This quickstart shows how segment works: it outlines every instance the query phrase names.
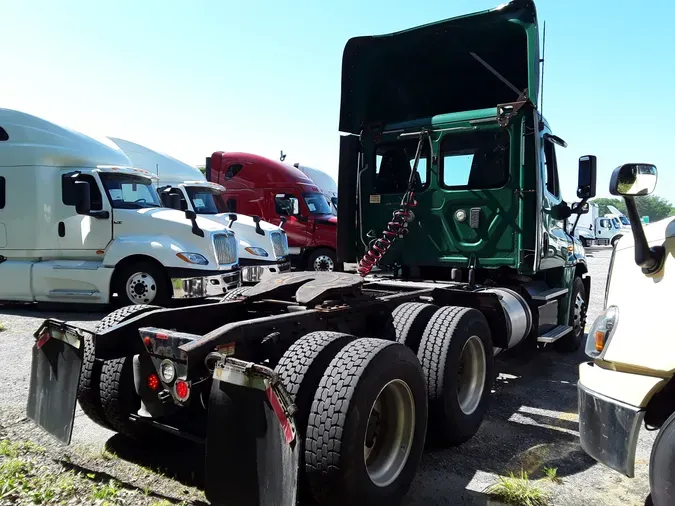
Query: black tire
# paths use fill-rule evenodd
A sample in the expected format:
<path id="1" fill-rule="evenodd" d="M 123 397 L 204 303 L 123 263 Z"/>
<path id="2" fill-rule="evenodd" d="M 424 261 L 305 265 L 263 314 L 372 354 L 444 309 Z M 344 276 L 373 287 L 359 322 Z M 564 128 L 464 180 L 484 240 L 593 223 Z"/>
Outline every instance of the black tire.
<path id="1" fill-rule="evenodd" d="M 318 503 L 327 506 L 348 504 L 352 506 L 383 504 L 392 506 L 399 504 L 408 491 L 419 465 L 424 445 L 427 420 L 427 401 L 423 375 L 418 360 L 410 349 L 398 343 L 380 339 L 365 338 L 351 342 L 336 355 L 323 375 L 313 400 L 305 441 L 305 469 L 311 490 Z M 398 473 L 387 483 L 376 484 L 369 474 L 364 455 L 365 444 L 371 409 L 386 385 L 387 389 L 396 384 L 407 393 L 408 406 L 414 407 L 414 413 L 409 411 L 406 427 L 410 435 L 407 458 L 402 459 Z M 381 441 L 386 441 L 387 435 L 393 432 L 383 432 Z M 388 417 L 384 420 L 402 420 Z M 379 453 L 374 451 L 375 459 Z"/>
<path id="2" fill-rule="evenodd" d="M 100 387 L 100 379 L 104 361 L 95 358 L 94 342 L 88 335 L 84 339 L 84 351 L 82 368 L 79 381 L 77 397 L 81 408 L 87 417 L 99 425 L 109 429 L 113 428 L 108 422 L 101 402 Z M 142 305 L 134 305 L 124 307 L 112 312 L 102 319 L 95 327 L 95 332 L 102 332 L 138 314 L 159 308 L 158 306 Z"/>
<path id="3" fill-rule="evenodd" d="M 353 335 L 336 332 L 324 331 L 318 331 L 307 334 L 294 343 L 283 355 L 275 369 L 280 378 L 282 383 L 292 398 L 297 408 L 295 418 L 298 429 L 303 439 L 306 431 L 307 421 L 315 393 L 326 370 L 330 363 L 342 348 L 357 338 Z"/>
<path id="4" fill-rule="evenodd" d="M 473 437 L 480 427 L 489 403 L 491 388 L 494 378 L 494 354 L 490 328 L 484 315 L 477 309 L 448 306 L 440 309 L 434 314 L 426 327 L 418 353 L 418 357 L 426 378 L 429 401 L 429 440 L 438 446 L 452 446 L 461 444 Z M 482 375 L 480 366 L 468 369 L 469 373 L 474 372 L 478 385 L 482 381 L 482 391 L 477 387 L 474 395 L 468 395 L 474 400 L 473 405 L 468 400 L 463 411 L 459 398 L 459 373 L 464 346 L 471 340 L 469 351 L 474 350 L 483 357 Z"/>
<path id="5" fill-rule="evenodd" d="M 666 421 L 661 427 L 652 447 L 649 466 L 649 481 L 653 506 L 670 506 L 675 503 L 675 412 Z"/>
<path id="6" fill-rule="evenodd" d="M 582 279 L 579 277 L 575 277 L 572 284 L 572 292 L 568 325 L 572 326 L 573 330 L 553 343 L 555 351 L 569 353 L 577 351 L 583 342 L 585 331 L 588 303 L 588 299 Z"/>
<path id="7" fill-rule="evenodd" d="M 116 305 L 120 306 L 150 304 L 158 305 L 162 306 L 167 304 L 172 297 L 173 293 L 168 276 L 164 268 L 153 262 L 143 260 L 124 265 L 114 273 L 113 292 L 117 293 L 117 298 Z M 135 299 L 130 298 L 127 292 L 126 287 L 129 279 L 139 274 L 138 281 L 135 286 L 139 293 Z M 151 278 L 154 282 L 148 282 Z"/>
<path id="8" fill-rule="evenodd" d="M 409 302 L 397 306 L 392 313 L 393 323 L 396 341 L 407 346 L 416 354 L 425 328 L 427 324 L 435 312 L 439 309 L 437 305 L 417 302 Z"/>
<path id="9" fill-rule="evenodd" d="M 307 258 L 306 269 L 308 271 L 335 271 L 336 269 L 337 259 L 335 251 L 328 248 L 318 248 L 310 253 Z M 317 268 L 316 264 L 324 265 L 327 268 Z M 319 260 L 324 257 L 325 257 L 325 260 Z"/>
<path id="10" fill-rule="evenodd" d="M 135 390 L 133 374 L 133 361 L 131 357 L 103 361 L 100 377 L 100 392 L 101 406 L 105 418 L 110 427 L 121 434 L 134 439 L 141 439 L 146 432 L 143 427 L 130 421 L 128 415 L 137 413 L 141 401 Z M 120 309 L 107 316 L 101 323 L 111 326 L 144 312 L 161 308 L 157 306 L 143 305 L 132 305 Z"/>
<path id="11" fill-rule="evenodd" d="M 275 369 L 281 381 L 297 408 L 295 419 L 298 432 L 298 440 L 304 441 L 306 433 L 308 419 L 315 393 L 328 366 L 333 359 L 342 348 L 357 338 L 353 335 L 336 332 L 318 331 L 307 334 L 294 343 L 284 354 Z M 304 473 L 300 473 L 299 478 L 300 502 L 303 504 L 312 502 Z M 304 461 L 302 453 L 300 459 L 300 469 L 303 468 Z"/>

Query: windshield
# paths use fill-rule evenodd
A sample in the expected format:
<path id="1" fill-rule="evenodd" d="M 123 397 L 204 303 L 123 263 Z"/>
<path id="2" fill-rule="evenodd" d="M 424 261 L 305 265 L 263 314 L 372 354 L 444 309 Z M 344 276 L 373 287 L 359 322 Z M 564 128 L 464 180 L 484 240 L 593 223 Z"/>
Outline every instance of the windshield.
<path id="1" fill-rule="evenodd" d="M 630 225 L 630 223 L 627 217 L 625 216 L 620 216 L 619 219 L 623 225 Z"/>
<path id="2" fill-rule="evenodd" d="M 220 213 L 218 206 L 218 200 L 217 195 L 219 194 L 206 188 L 194 187 L 186 187 L 187 194 L 192 203 L 195 213 L 199 214 L 214 215 Z"/>
<path id="3" fill-rule="evenodd" d="M 320 193 L 304 193 L 303 198 L 311 214 L 319 215 L 326 214 L 334 214 L 324 194 Z"/>
<path id="4" fill-rule="evenodd" d="M 99 175 L 113 208 L 118 209 L 134 209 L 162 207 L 157 192 L 149 179 L 133 175 L 118 173 L 107 173 L 103 172 Z"/>
<path id="5" fill-rule="evenodd" d="M 614 226 L 614 227 L 618 229 L 622 227 L 621 226 L 618 218 L 614 218 L 613 217 L 612 222 Z"/>

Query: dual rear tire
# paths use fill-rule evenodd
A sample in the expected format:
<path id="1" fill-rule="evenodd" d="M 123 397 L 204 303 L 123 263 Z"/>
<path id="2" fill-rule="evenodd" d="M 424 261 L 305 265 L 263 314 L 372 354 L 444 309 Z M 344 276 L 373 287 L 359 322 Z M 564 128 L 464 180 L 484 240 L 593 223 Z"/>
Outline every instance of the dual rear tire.
<path id="1" fill-rule="evenodd" d="M 398 307 L 392 316 L 397 342 L 382 339 L 362 338 L 335 332 L 313 332 L 303 337 L 288 349 L 275 369 L 297 407 L 296 420 L 300 440 L 304 442 L 300 478 L 301 502 L 314 499 L 322 505 L 353 504 L 399 503 L 406 494 L 416 473 L 427 438 L 442 446 L 458 445 L 471 438 L 479 428 L 487 408 L 494 365 L 490 331 L 484 316 L 478 310 L 456 307 L 442 307 L 421 303 L 407 303 Z"/>

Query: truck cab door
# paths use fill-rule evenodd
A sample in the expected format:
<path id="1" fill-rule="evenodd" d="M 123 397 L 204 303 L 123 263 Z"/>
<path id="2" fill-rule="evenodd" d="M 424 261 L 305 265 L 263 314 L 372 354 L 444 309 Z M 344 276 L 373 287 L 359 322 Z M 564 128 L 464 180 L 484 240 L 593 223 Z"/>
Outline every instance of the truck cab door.
<path id="1" fill-rule="evenodd" d="M 75 178 L 76 173 L 66 172 L 61 175 L 61 203 L 56 210 L 57 215 L 55 235 L 62 256 L 71 256 L 74 252 L 79 258 L 87 257 L 100 258 L 103 257 L 95 252 L 105 249 L 112 240 L 113 232 L 112 208 L 100 181 L 96 174 L 81 174 Z M 75 180 L 89 183 L 91 211 L 108 211 L 107 216 L 92 216 L 78 214 L 76 210 L 77 196 L 75 185 Z"/>
<path id="2" fill-rule="evenodd" d="M 543 187 L 542 198 L 543 252 L 542 250 L 541 268 L 546 269 L 565 266 L 567 258 L 567 248 L 572 243 L 564 228 L 564 220 L 555 218 L 553 209 L 562 203 L 562 198 L 558 175 L 557 162 L 554 143 L 545 135 L 541 139 L 540 165 Z"/>
<path id="3" fill-rule="evenodd" d="M 274 217 L 272 223 L 276 224 L 280 223 L 282 216 L 286 218 L 286 223 L 282 226 L 287 235 L 289 246 L 289 253 L 292 255 L 300 254 L 301 248 L 309 246 L 311 239 L 311 233 L 314 225 L 311 219 L 307 216 L 308 212 L 302 213 L 301 208 L 302 203 L 298 196 L 289 191 L 284 193 L 278 192 L 274 195 L 274 204 L 275 202 Z"/>

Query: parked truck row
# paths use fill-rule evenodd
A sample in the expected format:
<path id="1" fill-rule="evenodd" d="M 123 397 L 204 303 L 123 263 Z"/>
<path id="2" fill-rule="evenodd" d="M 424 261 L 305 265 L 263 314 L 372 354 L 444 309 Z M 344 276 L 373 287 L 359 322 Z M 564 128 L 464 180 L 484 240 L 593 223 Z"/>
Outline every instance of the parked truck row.
<path id="1" fill-rule="evenodd" d="M 207 162 L 207 178 L 233 194 L 230 211 L 256 214 L 273 224 L 283 216 L 295 224 L 316 261 L 319 230 L 338 227 L 333 270 L 279 273 L 218 302 L 175 308 L 136 305 L 109 314 L 94 331 L 53 319 L 45 320 L 36 333 L 27 416 L 64 443 L 70 443 L 76 401 L 89 403 L 89 418 L 128 437 L 146 439 L 160 430 L 203 443 L 205 452 L 205 493 L 213 504 L 294 505 L 299 497 L 322 505 L 400 503 L 415 476 L 426 440 L 441 446 L 459 445 L 473 437 L 484 419 L 495 374 L 495 351 L 528 345 L 574 353 L 583 343 L 591 283 L 583 250 L 567 230 L 595 193 L 596 157 L 580 157 L 576 203 L 567 205 L 561 192 L 555 152 L 568 146 L 551 128 L 538 107 L 540 83 L 539 31 L 534 1 L 514 0 L 500 7 L 383 36 L 350 38 L 343 53 L 337 220 L 327 211 L 324 195 L 304 174 L 235 153 L 215 152 Z M 91 363 L 92 354 L 99 367 L 84 390 L 80 372 Z M 53 366 L 70 372 L 56 377 L 50 373 Z M 268 184 L 251 186 L 255 178 L 266 178 Z"/>

